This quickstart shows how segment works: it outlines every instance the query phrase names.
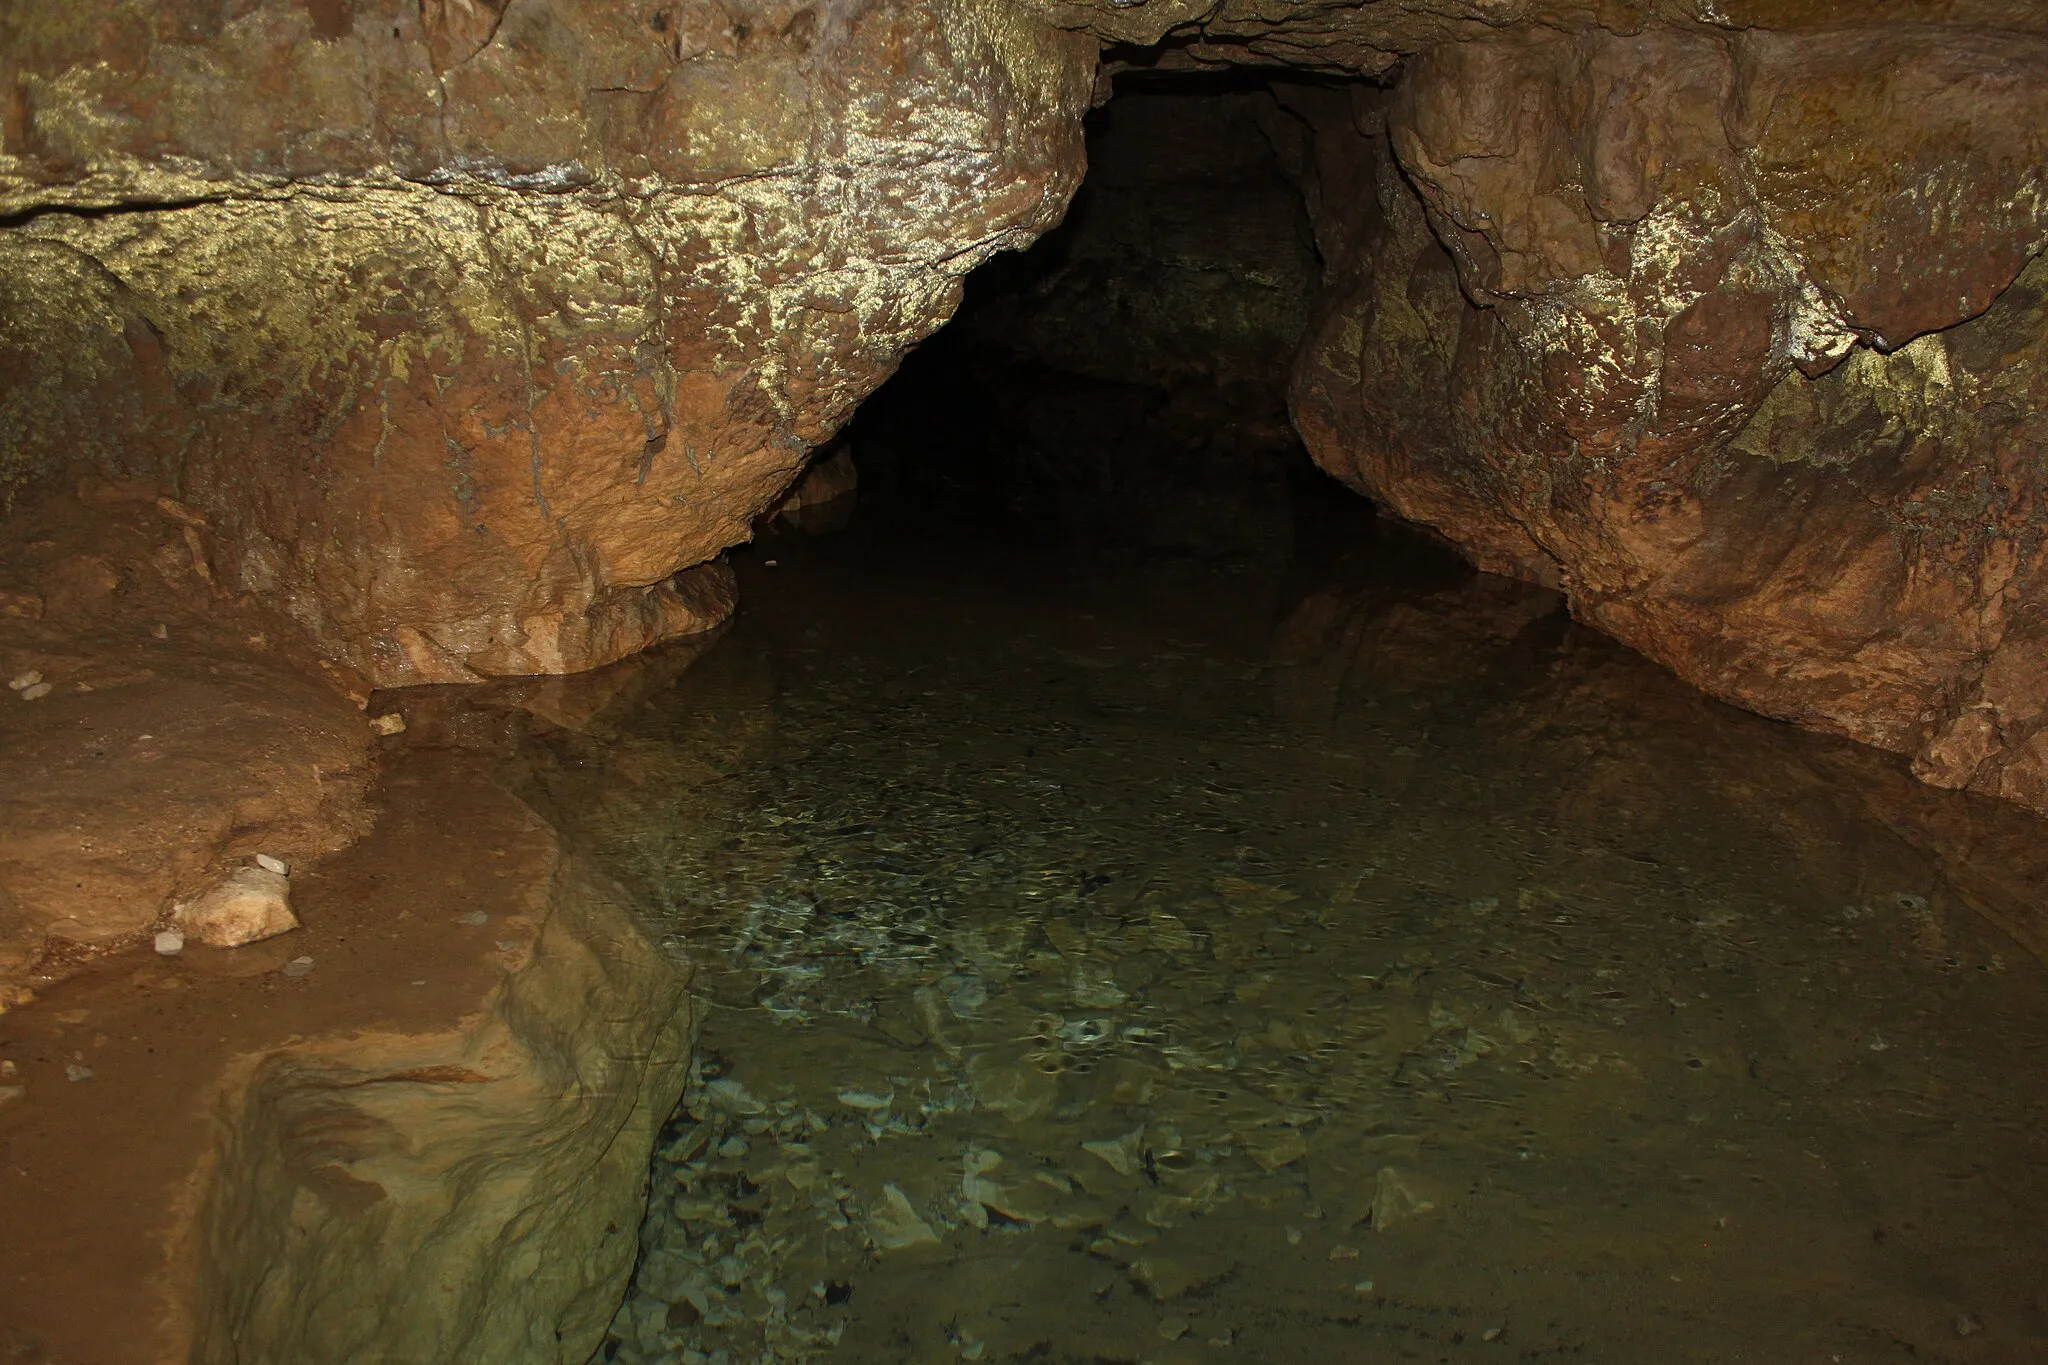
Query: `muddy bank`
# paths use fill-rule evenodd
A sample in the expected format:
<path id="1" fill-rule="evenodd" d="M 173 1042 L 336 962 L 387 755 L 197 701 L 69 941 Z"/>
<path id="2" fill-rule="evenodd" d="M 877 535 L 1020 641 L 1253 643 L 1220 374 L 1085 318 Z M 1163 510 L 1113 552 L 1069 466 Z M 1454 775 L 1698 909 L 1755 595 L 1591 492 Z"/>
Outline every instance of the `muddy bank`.
<path id="1" fill-rule="evenodd" d="M 413 698 L 414 723 L 374 785 L 375 827 L 351 849 L 293 870 L 301 930 L 243 949 L 105 955 L 0 1019 L 0 1051 L 23 1094 L 0 1107 L 0 1214 L 11 1231 L 0 1248 L 0 1358 L 74 1365 L 183 1361 L 583 1360 L 598 1341 L 632 1263 L 652 1134 L 680 1093 L 692 1026 L 684 968 L 648 934 L 618 884 L 578 857 L 519 794 L 510 752 L 527 727 L 582 723 L 688 661 L 671 650 L 563 697 L 560 684 L 486 705 L 444 695 Z"/>

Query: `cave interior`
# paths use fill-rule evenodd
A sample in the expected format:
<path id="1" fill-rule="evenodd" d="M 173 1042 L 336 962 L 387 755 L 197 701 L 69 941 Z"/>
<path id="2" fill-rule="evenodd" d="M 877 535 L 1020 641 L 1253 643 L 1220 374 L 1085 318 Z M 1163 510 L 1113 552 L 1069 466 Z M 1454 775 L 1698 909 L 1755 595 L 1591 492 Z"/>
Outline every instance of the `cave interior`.
<path id="1" fill-rule="evenodd" d="M 0 953 L 0 1364 L 1332 1360 L 2036 1360 L 2048 1343 L 2048 1107 L 2035 1054 L 2048 1019 L 2048 20 L 2005 0 L 1851 14 L 1795 2 L 1261 5 L 1195 0 L 19 0 L 0 17 Z"/>

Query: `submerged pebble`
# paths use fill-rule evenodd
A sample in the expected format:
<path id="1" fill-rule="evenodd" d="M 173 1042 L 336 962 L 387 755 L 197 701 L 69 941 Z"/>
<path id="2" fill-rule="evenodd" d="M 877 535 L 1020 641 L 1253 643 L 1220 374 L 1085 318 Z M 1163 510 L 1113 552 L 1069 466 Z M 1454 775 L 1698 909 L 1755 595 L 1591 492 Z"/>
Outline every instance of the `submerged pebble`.
<path id="1" fill-rule="evenodd" d="M 1929 1154 L 1959 1142 L 1906 1113 L 1910 1064 L 1948 1033 L 1997 1042 L 2032 1018 L 1991 976 L 1944 965 L 1978 950 L 1935 939 L 1927 896 L 1868 889 L 1935 882 L 1829 802 L 1790 835 L 1752 740 L 1732 796 L 1698 753 L 1643 763 L 1619 743 L 1647 674 L 1610 678 L 1596 645 L 1525 664 L 1479 594 L 1440 607 L 1344 598 L 1312 622 L 1371 643 L 1333 669 L 1257 668 L 1202 648 L 1051 676 L 1040 645 L 1017 644 L 984 674 L 944 652 L 782 671 L 757 715 L 765 756 L 738 763 L 729 687 L 762 659 L 742 652 L 689 691 L 570 753 L 555 781 L 613 870 L 652 906 L 704 1005 L 698 1067 L 659 1144 L 634 1290 L 610 1329 L 624 1365 L 830 1365 L 831 1361 L 1260 1358 L 1262 1331 L 1286 1321 L 1308 1359 L 1388 1359 L 1429 1342 L 1502 1340 L 1501 1308 L 1473 1286 L 1514 1282 L 1547 1326 L 1516 1326 L 1513 1352 L 1625 1359 L 1643 1342 L 1763 1358 L 1791 1332 L 1916 1303 L 1928 1353 L 1965 1322 L 1937 1284 L 1866 1294 L 1813 1254 L 1868 1216 L 1809 1155 L 1845 1162 L 1950 1233 L 1972 1199 L 1929 1177 Z M 1946 1114 L 2013 1163 L 2034 1101 L 1984 1083 L 1991 1046 L 1941 1052 L 1987 1098 Z M 1970 984 L 1939 1024 L 1896 1005 L 1933 977 Z M 1706 1199 L 1733 1214 L 1698 1238 L 1644 1239 L 1644 1228 L 1693 1228 Z M 1274 694 L 1315 682 L 1310 716 L 1296 729 Z M 1845 1131 L 1821 1099 L 1870 1116 Z M 2023 1180 L 2014 1207 L 2048 1207 Z M 1686 1259 L 1712 1253 L 1718 1280 Z"/>

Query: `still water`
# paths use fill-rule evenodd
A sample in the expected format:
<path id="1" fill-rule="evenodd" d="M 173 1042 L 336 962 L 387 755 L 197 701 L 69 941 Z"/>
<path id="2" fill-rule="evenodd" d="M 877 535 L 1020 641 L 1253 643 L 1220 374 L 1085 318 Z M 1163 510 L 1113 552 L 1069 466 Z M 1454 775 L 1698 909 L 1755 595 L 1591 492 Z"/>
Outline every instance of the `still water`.
<path id="1" fill-rule="evenodd" d="M 638 1365 L 713 1362 L 2048 1362 L 2048 993 L 2040 960 L 1995 926 L 2039 923 L 2032 874 L 2001 852 L 2040 844 L 2034 821 L 1911 784 L 1894 760 L 1720 707 L 1564 616 L 1552 594 L 1457 570 L 1385 531 L 1363 557 L 1313 576 L 1061 572 L 1030 561 L 789 549 L 751 552 L 743 618 L 702 663 L 599 737 L 562 737 L 545 776 L 546 797 L 658 920 L 705 1005 L 696 1073 L 657 1154 L 636 1282 L 600 1358 Z"/>

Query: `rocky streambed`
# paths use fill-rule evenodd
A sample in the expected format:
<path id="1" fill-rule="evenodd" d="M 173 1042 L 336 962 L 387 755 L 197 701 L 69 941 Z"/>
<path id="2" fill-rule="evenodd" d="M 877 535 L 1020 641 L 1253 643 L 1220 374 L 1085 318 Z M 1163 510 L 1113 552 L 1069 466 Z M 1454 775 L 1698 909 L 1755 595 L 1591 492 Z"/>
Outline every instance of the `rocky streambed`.
<path id="1" fill-rule="evenodd" d="M 1719 708 L 1559 616 L 1551 594 L 1479 577 L 1423 589 L 1355 582 L 1308 594 L 1263 643 L 1255 594 L 1146 600 L 1142 585 L 921 588 L 832 561 L 798 569 L 785 551 L 719 655 L 599 749 L 569 742 L 544 780 L 595 858 L 656 909 L 705 1014 L 688 1090 L 657 1145 L 634 1285 L 598 1358 L 625 1362 L 1332 1359 L 1420 1350 L 1450 1360 L 1560 1351 L 1598 1359 L 1877 1358 L 1903 1341 L 1957 1360 L 1999 1360 L 2048 1333 L 2028 1227 L 2042 1210 L 2038 1099 L 2021 1080 L 2048 997 L 2042 963 L 1992 925 L 1876 796 L 1953 804 L 1872 755 Z M 745 675 L 753 762 L 729 767 L 730 732 L 709 722 Z"/>

